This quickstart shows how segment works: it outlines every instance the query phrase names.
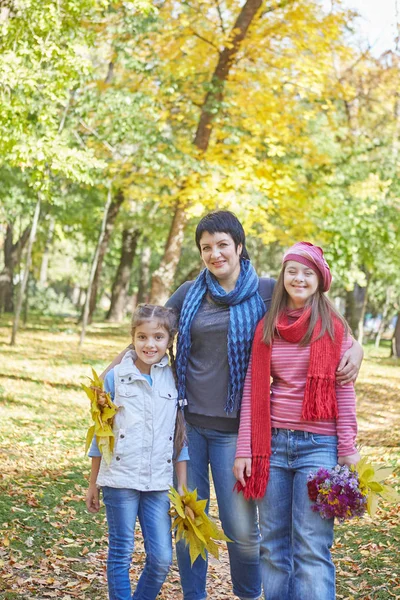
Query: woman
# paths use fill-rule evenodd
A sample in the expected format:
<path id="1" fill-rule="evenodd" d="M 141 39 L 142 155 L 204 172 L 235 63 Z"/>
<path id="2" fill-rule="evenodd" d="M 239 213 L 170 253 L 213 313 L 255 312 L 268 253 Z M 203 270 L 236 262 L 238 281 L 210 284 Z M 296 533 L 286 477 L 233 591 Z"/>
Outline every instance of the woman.
<path id="1" fill-rule="evenodd" d="M 233 491 L 235 480 L 232 469 L 234 463 L 239 422 L 238 413 L 252 339 L 257 322 L 269 308 L 275 281 L 267 278 L 258 278 L 248 258 L 243 227 L 235 216 L 227 211 L 216 211 L 205 216 L 199 223 L 196 230 L 196 243 L 206 268 L 194 282 L 185 282 L 167 302 L 167 306 L 175 308 L 180 314 L 177 364 L 179 397 L 186 405 L 185 410 L 190 460 L 188 464 L 188 484 L 191 489 L 197 488 L 199 497 L 209 499 L 209 465 L 212 473 L 221 522 L 225 533 L 234 543 L 228 543 L 233 593 L 243 600 L 255 600 L 261 596 L 261 579 L 259 565 L 259 534 L 255 505 Z M 181 542 L 177 544 L 177 555 L 185 600 L 202 600 L 207 597 L 206 588 L 207 563 L 199 557 L 191 568 L 188 550 Z M 355 343 L 339 366 L 343 367 L 350 355 L 350 364 L 341 371 L 341 383 L 355 377 L 362 359 L 362 349 Z M 359 366 L 353 368 L 352 361 Z"/>
<path id="2" fill-rule="evenodd" d="M 226 534 L 235 543 L 228 543 L 233 593 L 242 600 L 257 600 L 261 595 L 261 578 L 259 564 L 259 532 L 255 505 L 233 491 L 235 480 L 232 469 L 234 463 L 239 422 L 238 413 L 242 388 L 249 358 L 252 338 L 257 322 L 269 308 L 275 281 L 268 278 L 258 279 L 248 258 L 243 227 L 235 215 L 228 211 L 215 211 L 205 216 L 199 223 L 196 230 L 196 243 L 206 268 L 194 282 L 186 282 L 171 296 L 166 305 L 175 309 L 180 316 L 177 363 L 179 395 L 185 406 L 189 444 L 188 485 L 191 490 L 197 487 L 199 498 L 210 499 L 209 466 L 211 467 L 221 523 Z M 184 600 L 204 600 L 207 596 L 206 587 L 207 563 L 200 556 L 191 568 L 189 554 L 183 543 L 177 543 L 177 554 L 184 596 Z M 344 356 L 338 368 L 340 383 L 355 379 L 362 359 L 362 348 L 355 342 L 352 347 Z"/>

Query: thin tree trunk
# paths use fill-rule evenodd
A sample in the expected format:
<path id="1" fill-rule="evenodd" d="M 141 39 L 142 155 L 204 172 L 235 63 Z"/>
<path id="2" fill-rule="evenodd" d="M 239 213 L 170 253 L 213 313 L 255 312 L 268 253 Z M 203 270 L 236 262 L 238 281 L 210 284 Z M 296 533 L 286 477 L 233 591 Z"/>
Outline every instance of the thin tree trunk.
<path id="1" fill-rule="evenodd" d="M 15 312 L 10 345 L 13 346 L 16 344 L 16 340 L 19 324 L 20 315 L 24 298 L 25 291 L 28 280 L 32 257 L 32 250 L 33 244 L 36 234 L 38 223 L 39 222 L 40 208 L 41 203 L 39 198 L 37 202 L 33 219 L 30 231 L 29 239 L 28 243 L 26 260 L 23 279 L 20 286 L 17 304 Z"/>
<path id="2" fill-rule="evenodd" d="M 145 245 L 142 251 L 140 268 L 139 273 L 139 277 L 138 290 L 136 298 L 136 304 L 138 304 L 149 301 L 150 268 L 151 256 L 151 250 L 150 246 Z M 133 309 L 136 307 L 134 305 Z"/>
<path id="3" fill-rule="evenodd" d="M 92 288 L 99 260 L 100 253 L 103 241 L 105 235 L 108 215 L 112 202 L 112 185 L 110 181 L 107 196 L 107 200 L 105 205 L 102 223 L 97 245 L 92 263 L 85 303 L 84 306 L 82 321 L 82 327 L 79 344 L 81 348 L 85 337 L 89 316 L 90 301 Z"/>
<path id="4" fill-rule="evenodd" d="M 400 312 L 398 312 L 396 325 L 395 328 L 392 340 L 391 355 L 395 357 L 396 358 L 400 359 Z"/>
<path id="5" fill-rule="evenodd" d="M 358 341 L 361 345 L 363 344 L 364 330 L 364 322 L 366 310 L 368 299 L 368 294 L 371 277 L 369 273 L 366 274 L 367 283 L 364 289 L 364 293 L 359 320 L 358 327 Z"/>
<path id="6" fill-rule="evenodd" d="M 27 280 L 25 296 L 24 300 L 23 317 L 23 323 L 24 327 L 27 324 L 29 308 L 29 291 L 30 291 L 29 287 L 29 283 L 31 276 L 31 270 L 28 275 L 28 280 Z"/>
<path id="7" fill-rule="evenodd" d="M 53 239 L 55 226 L 55 218 L 51 216 L 50 220 L 48 232 L 45 247 L 42 258 L 39 280 L 40 286 L 44 287 L 47 283 L 47 277 L 48 269 L 50 254 L 50 250 Z"/>
<path id="8" fill-rule="evenodd" d="M 345 302 L 345 316 L 350 326 L 351 331 L 354 333 L 355 329 L 357 325 L 357 320 L 355 314 L 355 305 L 354 290 L 346 291 Z"/>
<path id="9" fill-rule="evenodd" d="M 82 288 L 83 287 L 79 287 L 78 296 L 75 306 L 78 310 L 80 310 L 82 309 L 83 299 L 85 292 Z"/>
<path id="10" fill-rule="evenodd" d="M 242 43 L 246 36 L 251 24 L 262 4 L 262 0 L 247 0 L 243 6 L 230 34 L 228 42 L 225 47 L 219 54 L 218 62 L 210 82 L 209 88 L 202 106 L 198 125 L 193 143 L 203 153 L 207 151 L 213 128 L 213 122 L 220 109 L 224 95 L 224 88 L 232 66 L 239 52 Z M 166 246 L 159 268 L 153 275 L 151 294 L 151 302 L 158 303 L 164 303 L 168 297 L 175 275 L 182 249 L 184 227 L 186 223 L 186 205 L 178 201 L 176 205 Z"/>
<path id="11" fill-rule="evenodd" d="M 13 225 L 9 223 L 7 225 L 4 246 L 4 267 L 0 275 L 0 314 L 3 312 L 8 312 L 12 313 L 14 310 L 14 285 L 13 281 L 14 277 L 14 270 L 20 259 L 21 252 L 28 240 L 31 229 L 31 224 L 27 227 L 19 238 L 16 243 L 13 243 Z"/>
<path id="12" fill-rule="evenodd" d="M 106 319 L 113 322 L 120 322 L 124 319 L 127 298 L 133 262 L 135 256 L 138 240 L 140 236 L 140 231 L 132 227 L 123 229 L 120 261 L 112 289 L 111 304 Z"/>
<path id="13" fill-rule="evenodd" d="M 88 320 L 91 322 L 96 306 L 99 285 L 103 266 L 104 258 L 108 249 L 109 244 L 114 227 L 116 218 L 124 200 L 123 192 L 119 190 L 115 198 L 111 203 L 106 214 L 106 220 L 104 234 L 99 248 L 98 259 L 95 273 L 90 292 L 88 291 L 90 299 L 89 302 L 89 311 Z"/>
<path id="14" fill-rule="evenodd" d="M 381 339 L 387 325 L 387 319 L 391 303 L 392 288 L 389 286 L 386 290 L 386 294 L 384 306 L 382 312 L 382 318 L 376 335 L 375 342 L 375 348 L 379 348 Z"/>

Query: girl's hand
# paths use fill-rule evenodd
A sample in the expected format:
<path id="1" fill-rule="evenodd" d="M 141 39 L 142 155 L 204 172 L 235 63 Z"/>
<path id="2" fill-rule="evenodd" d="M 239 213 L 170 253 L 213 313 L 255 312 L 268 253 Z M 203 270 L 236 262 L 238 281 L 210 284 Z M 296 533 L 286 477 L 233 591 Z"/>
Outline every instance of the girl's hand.
<path id="1" fill-rule="evenodd" d="M 359 462 L 361 458 L 359 452 L 357 451 L 351 455 L 343 456 L 339 457 L 338 460 L 338 464 L 341 466 L 346 465 L 348 466 L 355 465 Z"/>
<path id="2" fill-rule="evenodd" d="M 251 467 L 252 461 L 251 457 L 239 457 L 235 459 L 233 468 L 233 472 L 236 479 L 240 482 L 244 488 L 246 484 L 245 478 L 250 477 L 251 473 Z"/>
<path id="3" fill-rule="evenodd" d="M 357 341 L 353 339 L 353 344 L 344 354 L 340 362 L 336 372 L 336 380 L 338 384 L 342 386 L 350 382 L 355 382 L 362 362 L 364 353 L 362 347 Z"/>
<path id="4" fill-rule="evenodd" d="M 90 513 L 97 513 L 100 509 L 99 490 L 95 484 L 90 484 L 86 496 L 86 504 L 87 508 Z"/>

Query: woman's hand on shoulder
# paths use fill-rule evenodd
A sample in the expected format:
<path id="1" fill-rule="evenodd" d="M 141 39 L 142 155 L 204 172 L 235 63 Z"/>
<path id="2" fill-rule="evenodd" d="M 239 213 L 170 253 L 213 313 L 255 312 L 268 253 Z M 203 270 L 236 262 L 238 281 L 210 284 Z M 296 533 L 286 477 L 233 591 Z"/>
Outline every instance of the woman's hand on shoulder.
<path id="1" fill-rule="evenodd" d="M 338 457 L 338 464 L 341 466 L 345 465 L 349 466 L 353 465 L 357 465 L 361 458 L 359 453 L 357 450 L 356 452 L 350 455 Z"/>
<path id="2" fill-rule="evenodd" d="M 361 345 L 357 341 L 353 339 L 353 344 L 344 354 L 340 362 L 336 372 L 336 381 L 341 386 L 351 382 L 355 382 L 357 378 L 359 370 L 360 369 L 364 354 Z"/>
<path id="3" fill-rule="evenodd" d="M 250 477 L 251 473 L 251 469 L 252 461 L 251 457 L 239 457 L 235 459 L 233 468 L 233 472 L 236 479 L 240 482 L 244 488 L 246 484 L 246 479 Z"/>

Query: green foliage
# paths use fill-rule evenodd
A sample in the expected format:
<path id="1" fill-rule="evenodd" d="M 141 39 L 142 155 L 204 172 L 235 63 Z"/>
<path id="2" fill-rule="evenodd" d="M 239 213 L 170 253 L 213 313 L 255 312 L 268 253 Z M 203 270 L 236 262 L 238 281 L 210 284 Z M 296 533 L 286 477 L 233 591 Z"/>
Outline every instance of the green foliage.
<path id="1" fill-rule="evenodd" d="M 56 0 L 15 2 L 8 0 L 0 13 L 0 138 L 1 222 L 18 223 L 20 230 L 29 224 L 39 191 L 43 207 L 33 258 L 33 278 L 38 278 L 42 256 L 47 243 L 49 217 L 55 220 L 54 238 L 50 245 L 50 282 L 56 283 L 63 279 L 84 288 L 99 229 L 109 180 L 116 192 L 123 189 L 125 199 L 105 261 L 100 291 L 109 293 L 118 261 L 123 225 L 129 219 L 142 231 L 130 289 L 137 290 L 141 253 L 144 246 L 152 248 L 151 271 L 155 270 L 162 257 L 176 201 L 185 207 L 188 224 L 175 284 L 196 267 L 199 257 L 192 241 L 195 223 L 206 212 L 217 207 L 233 209 L 243 221 L 258 272 L 276 274 L 282 249 L 298 239 L 308 239 L 325 246 L 340 292 L 371 280 L 371 309 L 381 310 L 385 286 L 395 283 L 399 269 L 399 222 L 398 131 L 399 56 L 394 53 L 375 58 L 352 47 L 348 31 L 355 17 L 337 3 L 328 14 L 313 0 L 266 2 L 249 29 L 225 84 L 222 100 L 213 99 L 208 109 L 213 115 L 211 140 L 204 154 L 193 144 L 207 95 L 215 89 L 214 71 L 223 48 L 230 48 L 233 26 L 244 2 L 232 0 L 223 4 L 210 0 L 197 3 L 102 0 Z"/>

